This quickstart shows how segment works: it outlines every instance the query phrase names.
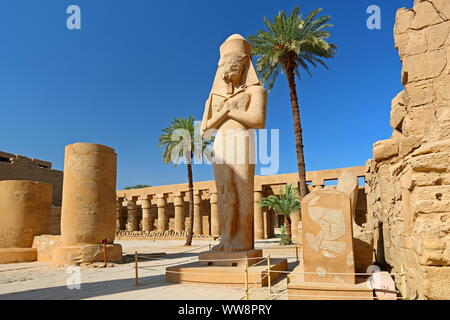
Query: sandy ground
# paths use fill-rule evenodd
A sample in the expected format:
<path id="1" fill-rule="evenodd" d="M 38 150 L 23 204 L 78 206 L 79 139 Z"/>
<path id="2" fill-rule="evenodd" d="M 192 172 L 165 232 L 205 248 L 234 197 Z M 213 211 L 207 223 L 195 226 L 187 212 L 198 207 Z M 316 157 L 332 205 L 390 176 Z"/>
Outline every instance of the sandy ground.
<path id="1" fill-rule="evenodd" d="M 213 241 L 194 240 L 194 245 L 190 247 L 183 247 L 184 241 L 118 241 L 123 247 L 126 262 L 106 268 L 95 268 L 91 266 L 80 267 L 81 289 L 68 289 L 67 284 L 74 277 L 67 268 L 59 268 L 38 262 L 0 265 L 0 300 L 19 299 L 29 300 L 34 299 L 42 300 L 53 299 L 114 299 L 122 300 L 135 299 L 150 300 L 154 299 L 171 300 L 195 299 L 202 300 L 238 300 L 244 297 L 244 290 L 240 288 L 233 288 L 178 284 L 170 284 L 165 282 L 165 267 L 196 260 L 199 252 L 208 251 L 208 244 L 215 245 Z M 286 287 L 286 278 L 274 285 L 273 292 L 283 296 L 276 295 L 271 297 L 259 294 L 252 297 L 256 299 L 285 299 Z M 135 286 L 135 273 L 133 255 L 135 251 L 154 259 L 140 259 L 139 266 L 139 285 Z M 255 248 L 261 248 L 276 244 L 276 239 L 256 241 Z M 291 269 L 296 265 L 295 258 L 290 257 L 288 261 Z M 267 292 L 267 289 L 253 289 L 255 293 Z M 166 253 L 162 256 L 152 255 L 156 253 Z"/>

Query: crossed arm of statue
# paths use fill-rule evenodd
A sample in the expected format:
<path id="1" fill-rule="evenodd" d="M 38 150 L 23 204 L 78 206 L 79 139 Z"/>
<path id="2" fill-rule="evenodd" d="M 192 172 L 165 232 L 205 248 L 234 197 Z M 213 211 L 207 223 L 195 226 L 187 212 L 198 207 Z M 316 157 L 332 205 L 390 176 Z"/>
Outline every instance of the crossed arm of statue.
<path id="1" fill-rule="evenodd" d="M 227 103 L 228 99 L 223 100 L 218 112 L 212 115 L 212 96 L 211 94 L 205 105 L 205 112 L 202 123 L 202 130 L 201 135 L 203 136 L 207 130 L 215 129 L 219 129 L 222 124 L 228 119 L 232 119 L 240 123 L 248 129 L 263 129 L 265 126 L 265 122 L 267 93 L 262 86 L 253 86 L 247 89 L 247 93 L 250 99 L 250 103 L 248 108 L 246 111 L 233 109 Z"/>

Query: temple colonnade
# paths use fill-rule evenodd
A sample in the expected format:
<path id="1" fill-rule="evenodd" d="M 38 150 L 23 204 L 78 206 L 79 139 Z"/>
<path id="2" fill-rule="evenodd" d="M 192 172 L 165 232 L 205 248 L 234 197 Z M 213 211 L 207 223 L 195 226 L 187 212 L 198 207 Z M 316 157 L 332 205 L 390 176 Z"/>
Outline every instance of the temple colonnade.
<path id="1" fill-rule="evenodd" d="M 151 187 L 146 188 L 117 191 L 116 231 L 122 230 L 133 231 L 151 231 L 156 230 L 163 233 L 170 230 L 178 232 L 187 230 L 190 224 L 189 217 L 189 196 L 187 184 L 176 184 Z M 280 226 L 283 222 L 283 217 L 266 208 L 262 208 L 256 203 L 262 198 L 273 194 L 277 195 L 286 183 L 298 186 L 298 175 L 294 173 L 269 176 L 255 176 L 254 205 L 254 229 L 255 239 L 265 239 L 273 237 L 275 233 L 275 228 Z M 217 193 L 213 179 L 212 181 L 194 182 L 194 216 L 193 227 L 194 235 L 215 236 L 220 236 L 219 214 L 217 207 Z M 366 170 L 364 166 L 307 172 L 307 181 L 309 189 L 323 188 L 327 185 L 327 181 L 337 181 L 343 170 L 349 170 L 362 179 Z M 301 215 L 298 212 L 291 216 L 292 221 L 293 237 L 297 234 Z M 364 211 L 365 201 L 362 201 L 358 209 Z M 364 196 L 364 190 L 362 186 L 360 194 Z"/>

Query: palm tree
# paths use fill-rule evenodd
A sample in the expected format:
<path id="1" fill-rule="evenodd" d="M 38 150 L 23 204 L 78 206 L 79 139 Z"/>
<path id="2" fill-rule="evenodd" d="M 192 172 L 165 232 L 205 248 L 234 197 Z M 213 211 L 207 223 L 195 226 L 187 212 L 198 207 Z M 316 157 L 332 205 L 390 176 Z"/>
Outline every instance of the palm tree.
<path id="1" fill-rule="evenodd" d="M 190 246 L 192 243 L 193 234 L 194 212 L 193 202 L 194 202 L 193 176 L 192 169 L 192 160 L 204 156 L 203 151 L 210 144 L 211 140 L 200 138 L 200 126 L 195 123 L 192 115 L 188 119 L 184 118 L 175 118 L 168 127 L 163 129 L 163 133 L 159 136 L 159 147 L 163 147 L 163 161 L 166 163 L 177 165 L 184 161 L 187 167 L 189 198 L 189 209 L 190 225 L 187 231 L 186 241 L 185 245 Z M 201 155 L 193 151 L 200 150 Z"/>
<path id="2" fill-rule="evenodd" d="M 290 243 L 292 239 L 291 221 L 290 217 L 292 213 L 300 209 L 300 205 L 301 203 L 298 194 L 297 188 L 289 184 L 286 184 L 285 193 L 280 187 L 280 197 L 274 196 L 274 195 L 267 197 L 261 199 L 257 204 L 261 207 L 267 207 L 275 211 L 275 212 L 283 214 L 285 219 L 285 226 L 288 237 Z"/>
<path id="3" fill-rule="evenodd" d="M 334 56 L 337 47 L 327 41 L 331 33 L 325 29 L 332 27 L 329 16 L 315 18 L 323 9 L 318 9 L 310 13 L 305 20 L 299 13 L 299 7 L 295 7 L 288 18 L 283 10 L 275 17 L 273 23 L 265 18 L 263 20 L 268 31 L 260 31 L 254 36 L 249 37 L 254 54 L 258 56 L 257 63 L 257 71 L 263 83 L 267 85 L 270 92 L 280 72 L 285 74 L 289 85 L 296 143 L 297 161 L 299 180 L 300 200 L 306 195 L 307 191 L 302 131 L 295 76 L 300 80 L 300 68 L 311 76 L 310 66 L 315 67 L 319 64 L 327 68 L 323 58 L 330 58 Z"/>

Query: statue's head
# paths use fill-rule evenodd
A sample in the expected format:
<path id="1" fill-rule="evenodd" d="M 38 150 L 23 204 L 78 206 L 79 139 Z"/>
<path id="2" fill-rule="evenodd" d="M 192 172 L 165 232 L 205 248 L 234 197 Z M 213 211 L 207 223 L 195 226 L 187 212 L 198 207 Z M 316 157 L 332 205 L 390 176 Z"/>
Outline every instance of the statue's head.
<path id="1" fill-rule="evenodd" d="M 242 74 L 246 65 L 248 57 L 242 53 L 232 53 L 222 56 L 218 64 L 219 71 L 223 80 L 227 83 L 233 82 L 234 83 L 238 83 L 242 76 Z"/>
<path id="2" fill-rule="evenodd" d="M 220 48 L 220 52 L 221 56 L 218 66 L 218 71 L 222 79 L 227 83 L 239 83 L 249 61 L 251 53 L 251 45 L 241 36 L 237 34 L 231 36 L 224 42 Z"/>

